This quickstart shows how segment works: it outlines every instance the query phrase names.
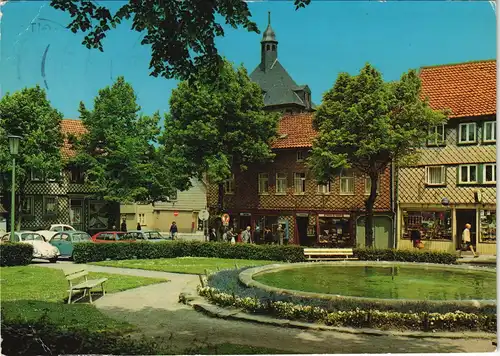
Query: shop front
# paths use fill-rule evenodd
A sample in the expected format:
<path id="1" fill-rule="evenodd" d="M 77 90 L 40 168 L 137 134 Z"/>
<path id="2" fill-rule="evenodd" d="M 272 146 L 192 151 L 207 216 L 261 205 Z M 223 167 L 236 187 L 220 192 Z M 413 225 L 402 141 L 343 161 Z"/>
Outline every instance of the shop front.
<path id="1" fill-rule="evenodd" d="M 317 226 L 318 240 L 317 239 L 318 245 L 326 247 L 343 248 L 351 248 L 355 246 L 355 239 L 353 231 L 353 221 L 352 214 L 346 213 L 320 213 L 318 216 Z"/>
<path id="2" fill-rule="evenodd" d="M 451 252 L 456 250 L 455 244 L 453 240 L 453 230 L 452 211 L 443 209 L 429 210 L 408 209 L 401 211 L 401 233 L 398 245 L 398 249 L 413 249 L 413 245 L 410 237 L 412 230 L 419 230 L 421 235 L 421 240 L 424 244 L 426 250 L 446 251 Z"/>
<path id="3" fill-rule="evenodd" d="M 481 209 L 479 212 L 479 224 L 478 222 L 479 230 L 479 238 L 476 247 L 478 254 L 496 255 L 496 209 L 492 209 L 488 210 Z"/>

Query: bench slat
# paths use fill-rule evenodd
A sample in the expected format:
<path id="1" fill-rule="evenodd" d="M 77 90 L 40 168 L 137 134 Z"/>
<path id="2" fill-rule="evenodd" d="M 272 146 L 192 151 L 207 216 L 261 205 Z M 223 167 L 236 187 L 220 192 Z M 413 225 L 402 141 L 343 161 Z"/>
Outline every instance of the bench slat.
<path id="1" fill-rule="evenodd" d="M 107 278 L 103 278 L 101 279 L 94 280 L 90 280 L 81 283 L 72 287 L 73 290 L 82 289 L 87 289 L 95 287 L 107 281 Z"/>
<path id="2" fill-rule="evenodd" d="M 66 279 L 69 281 L 70 281 L 87 276 L 89 271 L 83 270 L 72 274 L 70 274 L 66 275 Z"/>

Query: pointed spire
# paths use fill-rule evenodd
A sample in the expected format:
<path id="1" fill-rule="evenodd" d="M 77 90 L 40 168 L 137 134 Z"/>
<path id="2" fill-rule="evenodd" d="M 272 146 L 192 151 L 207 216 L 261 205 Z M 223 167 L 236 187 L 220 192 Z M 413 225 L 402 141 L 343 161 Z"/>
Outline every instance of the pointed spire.
<path id="1" fill-rule="evenodd" d="M 268 11 L 268 26 L 272 25 L 271 24 L 271 13 L 272 12 Z"/>
<path id="2" fill-rule="evenodd" d="M 263 35 L 262 41 L 260 42 L 277 42 L 276 38 L 275 33 L 271 26 L 271 13 L 272 12 L 268 11 L 268 25 Z"/>

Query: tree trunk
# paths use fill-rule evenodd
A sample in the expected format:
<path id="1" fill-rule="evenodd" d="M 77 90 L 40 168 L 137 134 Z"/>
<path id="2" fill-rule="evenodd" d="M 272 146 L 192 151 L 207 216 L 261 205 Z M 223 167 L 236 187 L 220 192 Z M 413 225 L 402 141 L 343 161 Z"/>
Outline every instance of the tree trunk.
<path id="1" fill-rule="evenodd" d="M 373 234 L 373 209 L 375 201 L 377 194 L 377 190 L 378 176 L 379 175 L 375 174 L 370 175 L 371 184 L 371 188 L 369 197 L 365 200 L 366 217 L 365 222 L 365 247 L 373 247 L 373 241 L 374 243 Z"/>
<path id="2" fill-rule="evenodd" d="M 223 212 L 224 208 L 224 185 L 223 183 L 219 183 L 218 186 L 218 206 L 217 204 L 218 212 L 216 213 L 220 214 Z"/>

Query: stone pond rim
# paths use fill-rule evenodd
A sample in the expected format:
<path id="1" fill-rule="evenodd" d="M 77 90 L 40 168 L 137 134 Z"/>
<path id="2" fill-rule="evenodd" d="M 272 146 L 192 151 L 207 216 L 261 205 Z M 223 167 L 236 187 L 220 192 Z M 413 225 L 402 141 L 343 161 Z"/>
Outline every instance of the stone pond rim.
<path id="1" fill-rule="evenodd" d="M 337 300 L 342 299 L 363 302 L 381 302 L 388 305 L 400 305 L 408 303 L 415 303 L 424 302 L 431 305 L 440 306 L 451 304 L 478 308 L 486 306 L 496 306 L 496 300 L 434 300 L 412 299 L 389 299 L 338 295 L 323 293 L 307 292 L 303 291 L 286 289 L 270 286 L 259 282 L 253 279 L 254 276 L 266 273 L 288 270 L 288 269 L 305 268 L 323 266 L 370 266 L 379 267 L 402 266 L 413 267 L 420 266 L 428 268 L 434 268 L 442 270 L 457 271 L 470 271 L 486 273 L 496 276 L 496 270 L 472 266 L 456 265 L 449 265 L 425 263 L 386 261 L 337 261 L 335 262 L 313 262 L 282 264 L 275 264 L 262 266 L 246 269 L 239 274 L 239 279 L 245 286 L 256 288 L 270 292 L 299 297 L 323 299 L 324 300 Z"/>

